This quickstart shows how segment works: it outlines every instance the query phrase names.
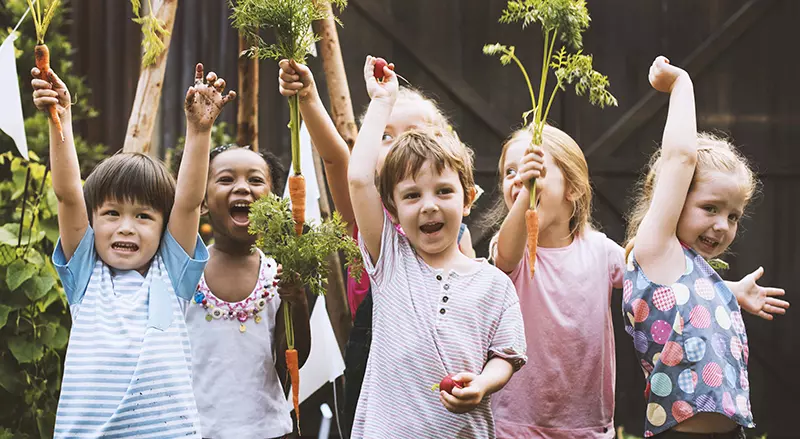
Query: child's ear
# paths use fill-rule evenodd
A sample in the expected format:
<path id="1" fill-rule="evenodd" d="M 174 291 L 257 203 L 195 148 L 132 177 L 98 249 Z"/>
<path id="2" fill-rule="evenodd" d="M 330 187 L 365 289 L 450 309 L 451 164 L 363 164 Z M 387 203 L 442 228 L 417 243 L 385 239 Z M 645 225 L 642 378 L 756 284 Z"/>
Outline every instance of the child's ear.
<path id="1" fill-rule="evenodd" d="M 204 198 L 202 202 L 201 201 L 200 212 L 201 216 L 205 216 L 208 215 L 208 211 L 207 200 Z"/>
<path id="2" fill-rule="evenodd" d="M 466 217 L 471 213 L 471 209 L 476 199 L 477 195 L 477 189 L 473 186 L 467 190 L 467 199 L 464 207 L 463 216 Z"/>

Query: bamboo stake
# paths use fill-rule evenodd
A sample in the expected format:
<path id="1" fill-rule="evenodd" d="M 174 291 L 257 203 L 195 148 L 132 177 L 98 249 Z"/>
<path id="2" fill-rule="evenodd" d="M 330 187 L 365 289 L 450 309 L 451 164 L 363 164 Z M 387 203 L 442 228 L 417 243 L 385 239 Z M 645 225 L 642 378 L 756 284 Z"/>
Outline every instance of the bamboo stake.
<path id="1" fill-rule="evenodd" d="M 258 100 L 259 66 L 257 57 L 249 57 L 242 54 L 245 50 L 251 48 L 240 31 L 239 39 L 238 78 L 239 86 L 237 121 L 237 144 L 241 146 L 251 145 L 253 150 L 258 151 L 259 147 L 258 142 Z"/>

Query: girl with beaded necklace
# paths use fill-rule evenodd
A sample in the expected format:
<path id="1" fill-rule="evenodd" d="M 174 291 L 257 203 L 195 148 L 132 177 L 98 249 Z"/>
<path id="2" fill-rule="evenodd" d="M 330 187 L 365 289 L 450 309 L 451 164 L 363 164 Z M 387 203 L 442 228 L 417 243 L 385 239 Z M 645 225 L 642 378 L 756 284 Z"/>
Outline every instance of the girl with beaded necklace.
<path id="1" fill-rule="evenodd" d="M 248 234 L 250 203 L 282 186 L 284 172 L 275 156 L 234 145 L 223 145 L 211 150 L 206 194 L 202 208 L 213 228 L 214 244 L 209 247 L 209 260 L 186 316 L 193 357 L 193 386 L 200 416 L 202 437 L 218 439 L 257 439 L 283 437 L 292 432 L 292 423 L 280 377 L 285 377 L 285 342 L 282 302 L 291 302 L 300 367 L 306 361 L 310 348 L 309 314 L 307 297 L 303 287 L 281 279 L 281 266 L 258 250 L 252 251 L 256 236 Z"/>

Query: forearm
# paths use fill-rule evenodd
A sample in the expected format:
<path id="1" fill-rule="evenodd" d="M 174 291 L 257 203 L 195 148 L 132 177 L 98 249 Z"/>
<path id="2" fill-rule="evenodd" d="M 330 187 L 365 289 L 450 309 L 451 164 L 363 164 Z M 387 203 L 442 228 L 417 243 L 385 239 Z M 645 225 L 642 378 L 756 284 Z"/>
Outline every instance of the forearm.
<path id="1" fill-rule="evenodd" d="M 310 353 L 311 342 L 310 319 L 309 308 L 307 299 L 291 304 L 291 313 L 294 331 L 295 343 L 295 348 L 298 352 L 299 362 L 299 368 L 304 365 Z"/>
<path id="2" fill-rule="evenodd" d="M 71 119 L 71 112 L 68 108 L 61 116 L 62 130 L 61 134 L 51 120 L 49 124 L 50 142 L 50 159 L 53 190 L 59 202 L 72 205 L 83 203 L 83 193 L 81 183 L 80 167 L 74 141 Z M 63 132 L 64 141 L 60 140 Z"/>
<path id="3" fill-rule="evenodd" d="M 354 187 L 357 191 L 365 187 L 374 187 L 375 168 L 377 164 L 381 139 L 392 111 L 393 103 L 383 101 L 373 100 L 370 104 L 362 126 L 353 149 L 348 170 L 348 179 L 350 183 L 352 199 L 358 199 L 353 192 Z"/>
<path id="4" fill-rule="evenodd" d="M 500 357 L 492 357 L 486 364 L 483 370 L 477 379 L 481 380 L 485 392 L 483 398 L 502 389 L 510 379 L 514 372 L 513 367 L 510 362 Z"/>
<path id="5" fill-rule="evenodd" d="M 502 224 L 498 235 L 497 248 L 497 253 L 495 256 L 495 263 L 497 267 L 506 273 L 512 272 L 517 266 L 523 257 L 527 240 L 523 239 L 527 233 L 525 221 L 525 213 L 529 205 L 529 191 L 524 187 L 519 193 L 508 214 Z"/>
<path id="6" fill-rule="evenodd" d="M 688 74 L 682 74 L 675 81 L 670 96 L 668 114 L 662 140 L 662 153 L 666 155 L 675 154 L 695 156 L 696 152 L 696 137 L 697 129 L 695 109 L 695 101 L 692 81 Z"/>
<path id="7" fill-rule="evenodd" d="M 175 201 L 173 211 L 192 212 L 199 208 L 204 198 L 208 174 L 208 168 L 211 137 L 210 130 L 197 130 L 187 126 L 186 141 L 177 180 Z"/>

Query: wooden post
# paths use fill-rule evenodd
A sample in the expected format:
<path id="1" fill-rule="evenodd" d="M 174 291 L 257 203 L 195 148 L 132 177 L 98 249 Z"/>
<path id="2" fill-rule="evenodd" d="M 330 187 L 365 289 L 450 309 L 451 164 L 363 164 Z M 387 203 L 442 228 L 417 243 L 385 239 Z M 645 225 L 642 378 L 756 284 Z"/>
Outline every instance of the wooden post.
<path id="1" fill-rule="evenodd" d="M 250 46 L 240 32 L 239 37 L 238 78 L 238 101 L 237 124 L 237 144 L 241 146 L 250 145 L 253 150 L 258 151 L 258 102 L 259 66 L 257 58 L 250 58 L 242 54 L 246 50 L 250 48 Z"/>
<path id="2" fill-rule="evenodd" d="M 314 22 L 314 30 L 321 37 L 320 44 L 320 50 L 330 102 L 330 111 L 337 130 L 352 151 L 358 133 L 356 124 L 345 70 L 335 21 L 330 18 Z M 329 16 L 333 17 L 330 2 L 325 2 Z"/>
<path id="3" fill-rule="evenodd" d="M 345 72 L 335 23 L 333 19 L 314 21 L 314 30 L 321 37 L 320 44 L 320 49 L 331 105 L 332 118 L 338 131 L 352 150 L 357 134 L 352 105 Z M 328 312 L 341 351 L 343 352 L 352 325 L 351 316 L 348 304 L 341 262 L 338 253 L 330 259 L 331 273 L 328 282 L 327 304 Z M 320 188 L 327 188 L 326 182 L 322 172 L 322 161 L 314 148 L 314 157 L 318 180 Z M 327 189 L 320 195 L 320 209 L 323 217 L 329 216 L 331 211 L 328 201 Z M 331 5 L 326 0 L 325 4 L 328 9 L 328 14 L 332 17 Z"/>
<path id="4" fill-rule="evenodd" d="M 174 23 L 178 4 L 178 0 L 162 0 L 161 4 L 153 7 L 157 10 L 156 17 L 165 23 L 165 27 L 171 34 L 164 37 L 165 50 L 154 64 L 143 69 L 140 74 L 133 107 L 126 134 L 123 150 L 127 152 L 136 152 L 149 153 L 151 145 L 153 130 L 158 113 L 171 38 Z"/>

